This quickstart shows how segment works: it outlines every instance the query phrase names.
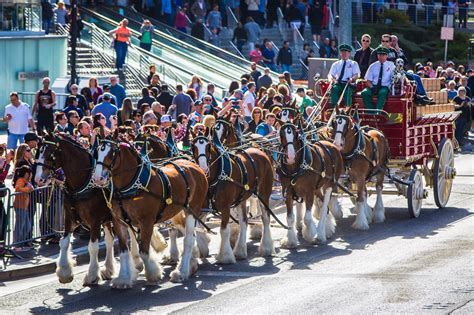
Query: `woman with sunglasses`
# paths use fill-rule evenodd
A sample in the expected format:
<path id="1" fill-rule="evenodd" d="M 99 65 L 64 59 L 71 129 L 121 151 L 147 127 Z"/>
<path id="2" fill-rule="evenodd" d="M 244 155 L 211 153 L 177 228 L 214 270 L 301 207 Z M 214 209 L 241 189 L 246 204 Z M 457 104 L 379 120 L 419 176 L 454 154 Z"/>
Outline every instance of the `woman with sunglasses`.
<path id="1" fill-rule="evenodd" d="M 252 118 L 248 125 L 248 126 L 244 133 L 255 133 L 256 131 L 257 126 L 263 121 L 262 109 L 259 107 L 254 107 L 252 111 L 251 118 Z"/>
<path id="2" fill-rule="evenodd" d="M 93 131 L 96 133 L 98 133 L 98 129 L 103 128 L 106 136 L 110 134 L 111 132 L 109 128 L 107 127 L 106 122 L 106 118 L 103 114 L 99 113 L 98 113 L 93 116 Z"/>
<path id="3" fill-rule="evenodd" d="M 368 34 L 364 34 L 361 38 L 361 43 L 362 47 L 356 51 L 354 58 L 355 61 L 359 64 L 359 68 L 361 72 L 361 77 L 364 77 L 367 70 L 369 66 L 369 62 L 371 54 L 372 54 L 373 50 L 370 46 L 371 44 L 371 36 Z"/>

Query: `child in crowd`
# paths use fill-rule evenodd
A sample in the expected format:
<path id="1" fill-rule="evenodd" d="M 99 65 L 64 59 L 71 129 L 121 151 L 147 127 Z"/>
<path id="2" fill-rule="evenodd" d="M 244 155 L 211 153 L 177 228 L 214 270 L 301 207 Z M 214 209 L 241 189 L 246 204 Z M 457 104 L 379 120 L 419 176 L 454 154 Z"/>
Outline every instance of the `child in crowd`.
<path id="1" fill-rule="evenodd" d="M 29 193 L 35 190 L 30 182 L 32 173 L 30 167 L 27 165 L 23 165 L 15 170 L 13 181 L 13 185 L 16 193 L 14 201 L 15 214 L 14 241 L 15 243 L 24 241 L 30 234 L 32 225 L 30 221 L 29 208 Z M 17 247 L 17 250 L 29 249 L 28 243 L 26 247 Z"/>

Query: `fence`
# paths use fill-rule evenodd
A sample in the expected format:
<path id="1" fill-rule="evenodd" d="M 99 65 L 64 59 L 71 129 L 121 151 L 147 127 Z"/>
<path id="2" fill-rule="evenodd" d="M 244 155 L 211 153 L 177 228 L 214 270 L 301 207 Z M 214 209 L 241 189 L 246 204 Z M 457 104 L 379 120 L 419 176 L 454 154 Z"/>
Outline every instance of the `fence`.
<path id="1" fill-rule="evenodd" d="M 391 24 L 396 19 L 408 19 L 413 23 L 420 26 L 428 26 L 435 23 L 439 24 L 443 23 L 443 15 L 450 14 L 455 16 L 455 26 L 458 27 L 460 18 L 465 15 L 467 20 L 468 17 L 474 15 L 474 10 L 470 7 L 459 7 L 455 6 L 451 7 L 443 6 L 438 1 L 431 4 L 423 4 L 419 3 L 413 4 L 409 4 L 405 2 L 393 1 L 387 1 L 383 3 L 368 1 L 353 0 L 352 5 L 352 17 L 353 23 L 366 24 Z M 460 25 L 465 28 L 467 25 Z"/>
<path id="2" fill-rule="evenodd" d="M 56 236 L 63 229 L 64 221 L 64 212 L 63 208 L 64 192 L 57 186 L 48 186 L 34 189 L 31 193 L 16 192 L 12 193 L 9 188 L 4 188 L 0 189 L 0 256 L 3 260 L 4 267 L 10 258 L 15 257 L 21 258 L 21 252 L 28 249 L 32 241 Z"/>

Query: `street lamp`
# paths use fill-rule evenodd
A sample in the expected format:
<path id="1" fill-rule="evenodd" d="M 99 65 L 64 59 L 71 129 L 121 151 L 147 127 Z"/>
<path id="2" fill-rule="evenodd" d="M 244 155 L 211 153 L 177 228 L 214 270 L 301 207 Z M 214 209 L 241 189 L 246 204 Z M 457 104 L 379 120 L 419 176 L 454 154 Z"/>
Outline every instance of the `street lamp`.
<path id="1" fill-rule="evenodd" d="M 78 30 L 77 23 L 77 0 L 71 0 L 71 23 L 70 27 L 71 45 L 71 56 L 70 60 L 71 74 L 70 82 L 69 86 L 70 86 L 77 83 L 76 61 L 77 53 L 76 49 L 77 45 L 77 28 Z"/>

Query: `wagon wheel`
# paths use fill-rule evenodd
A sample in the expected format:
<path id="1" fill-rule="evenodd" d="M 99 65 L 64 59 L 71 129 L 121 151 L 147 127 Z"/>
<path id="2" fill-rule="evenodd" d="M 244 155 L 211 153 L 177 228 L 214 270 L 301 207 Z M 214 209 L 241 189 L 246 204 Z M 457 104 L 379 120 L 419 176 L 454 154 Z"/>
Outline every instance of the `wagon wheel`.
<path id="1" fill-rule="evenodd" d="M 454 176 L 455 178 L 456 172 L 454 165 L 454 151 L 453 144 L 451 140 L 447 138 L 443 138 L 440 143 L 438 147 L 438 153 L 439 157 L 435 159 L 434 166 L 433 175 L 434 197 L 435 202 L 438 207 L 441 208 L 445 207 L 449 199 L 452 187 Z"/>
<path id="2" fill-rule="evenodd" d="M 409 179 L 410 183 L 407 189 L 406 197 L 408 202 L 408 209 L 409 213 L 412 218 L 417 218 L 420 214 L 421 211 L 423 198 L 425 197 L 425 191 L 423 185 L 423 180 L 421 172 L 418 170 L 414 169 L 410 171 Z"/>

